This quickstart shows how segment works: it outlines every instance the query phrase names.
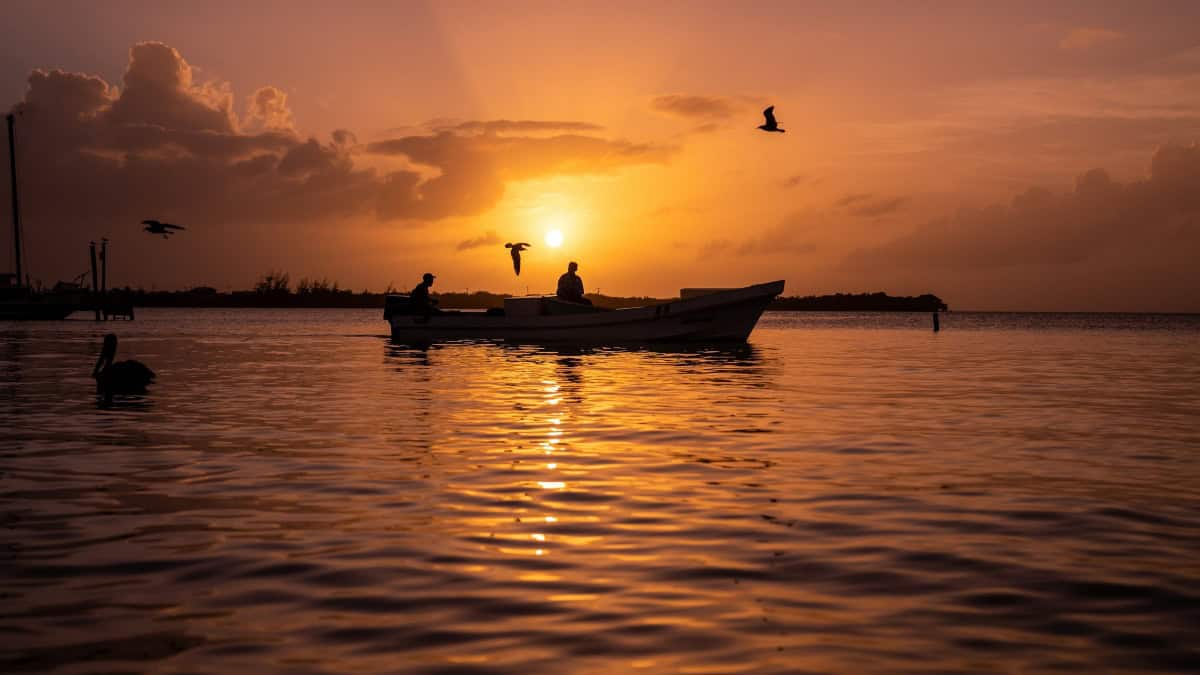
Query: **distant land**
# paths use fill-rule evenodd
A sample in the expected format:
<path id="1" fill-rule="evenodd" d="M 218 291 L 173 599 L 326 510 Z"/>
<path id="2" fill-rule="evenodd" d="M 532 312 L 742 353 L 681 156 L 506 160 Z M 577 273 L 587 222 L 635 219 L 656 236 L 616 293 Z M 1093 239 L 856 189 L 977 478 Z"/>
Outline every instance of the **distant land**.
<path id="1" fill-rule="evenodd" d="M 386 294 L 400 292 L 392 288 L 383 292 L 355 291 L 340 288 L 337 282 L 303 279 L 293 288 L 286 273 L 270 273 L 261 278 L 253 290 L 221 292 L 211 287 L 199 287 L 183 291 L 162 291 L 126 288 L 109 290 L 110 298 L 139 307 L 287 308 L 383 308 Z M 919 312 L 948 311 L 948 305 L 935 295 L 929 294 L 913 297 L 888 295 L 882 292 L 871 293 L 781 297 L 774 300 L 767 311 L 900 311 Z M 483 309 L 503 306 L 503 300 L 512 295 L 477 291 L 472 293 L 458 292 L 433 292 L 440 306 L 447 309 Z M 643 296 L 612 296 L 588 293 L 588 298 L 597 306 L 616 309 L 666 302 L 678 298 L 658 298 Z"/>
<path id="2" fill-rule="evenodd" d="M 776 298 L 770 306 L 769 310 L 794 311 L 918 311 L 922 312 L 949 311 L 948 305 L 936 295 L 928 294 L 917 296 L 891 296 L 881 292 L 857 294 L 836 294 L 830 295 Z"/>

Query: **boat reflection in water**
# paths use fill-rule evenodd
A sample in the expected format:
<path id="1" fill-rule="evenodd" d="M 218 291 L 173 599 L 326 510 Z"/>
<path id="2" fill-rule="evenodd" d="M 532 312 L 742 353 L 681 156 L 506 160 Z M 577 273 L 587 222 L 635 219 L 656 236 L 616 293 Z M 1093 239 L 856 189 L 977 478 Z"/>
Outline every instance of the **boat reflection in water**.
<path id="1" fill-rule="evenodd" d="M 711 433 L 712 429 L 689 429 L 679 412 L 714 405 L 713 396 L 727 390 L 731 397 L 721 402 L 737 410 L 746 389 L 761 389 L 771 378 L 771 370 L 760 350 L 746 343 L 721 345 L 665 344 L 614 346 L 526 345 L 469 341 L 414 349 L 393 341 L 385 347 L 386 360 L 413 395 L 412 427 L 405 440 L 422 435 L 433 467 L 428 476 L 439 477 L 447 494 L 439 521 L 445 555 L 481 564 L 496 587 L 529 584 L 529 590 L 566 606 L 603 606 L 605 597 L 624 581 L 574 578 L 564 570 L 587 568 L 593 555 L 623 557 L 641 549 L 646 561 L 654 557 L 642 533 L 666 536 L 689 527 L 686 521 L 669 516 L 682 487 L 673 475 L 690 484 L 688 464 L 705 473 L 709 459 L 699 457 L 688 436 Z M 429 394 L 448 389 L 444 365 L 474 362 L 469 371 L 479 374 L 477 383 L 463 382 L 461 369 L 454 387 L 476 395 L 436 401 Z M 646 389 L 657 384 L 665 394 L 657 410 L 629 408 L 628 401 L 644 400 Z M 710 419 L 713 429 L 741 423 L 722 415 Z M 470 457 L 475 470 L 465 471 L 460 458 Z M 648 584 L 632 592 L 654 593 L 656 584 Z M 641 468 L 637 471 L 623 470 L 631 461 Z M 657 471 L 661 480 L 646 480 Z"/>

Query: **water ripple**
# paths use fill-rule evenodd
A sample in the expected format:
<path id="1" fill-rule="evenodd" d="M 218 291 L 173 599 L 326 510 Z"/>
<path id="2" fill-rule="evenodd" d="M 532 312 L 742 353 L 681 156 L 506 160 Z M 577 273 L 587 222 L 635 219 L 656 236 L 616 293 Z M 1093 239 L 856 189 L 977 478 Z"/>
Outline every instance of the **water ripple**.
<path id="1" fill-rule="evenodd" d="M 1192 317 L 949 314 L 934 336 L 919 315 L 767 315 L 749 346 L 731 349 L 570 349 L 463 343 L 416 351 L 387 342 L 376 311 L 144 311 L 137 322 L 100 326 L 84 320 L 0 329 L 0 671 L 413 672 L 423 673 L 1177 671 L 1200 669 L 1200 430 L 1200 323 Z M 120 332 L 122 357 L 144 360 L 160 374 L 149 395 L 102 404 L 87 375 L 107 329 Z"/>

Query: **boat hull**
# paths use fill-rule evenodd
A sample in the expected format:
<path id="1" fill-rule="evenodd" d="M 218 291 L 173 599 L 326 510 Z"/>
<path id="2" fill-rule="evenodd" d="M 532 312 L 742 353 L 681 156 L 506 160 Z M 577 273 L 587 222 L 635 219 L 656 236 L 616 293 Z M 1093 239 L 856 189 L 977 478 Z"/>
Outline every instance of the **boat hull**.
<path id="1" fill-rule="evenodd" d="M 493 316 L 478 312 L 446 313 L 428 316 L 392 315 L 389 319 L 393 340 L 409 344 L 427 344 L 435 342 L 472 339 L 583 344 L 647 343 L 660 342 L 745 342 L 768 304 L 783 291 L 784 281 L 775 281 L 656 305 L 611 311 L 527 316 Z"/>

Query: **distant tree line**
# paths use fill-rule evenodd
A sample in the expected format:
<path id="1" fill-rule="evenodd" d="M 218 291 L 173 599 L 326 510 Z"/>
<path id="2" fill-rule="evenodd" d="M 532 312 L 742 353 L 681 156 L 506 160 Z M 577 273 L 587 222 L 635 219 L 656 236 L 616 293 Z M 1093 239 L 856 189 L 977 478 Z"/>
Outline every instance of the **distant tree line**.
<path id="1" fill-rule="evenodd" d="M 259 277 L 252 290 L 221 292 L 212 287 L 202 286 L 182 291 L 159 291 L 127 288 L 110 290 L 110 296 L 138 307 L 214 307 L 383 308 L 386 295 L 398 292 L 391 285 L 382 292 L 358 291 L 341 288 L 338 280 L 300 278 L 293 290 L 290 276 L 287 272 L 271 271 Z M 913 297 L 897 297 L 878 292 L 870 293 L 776 298 L 767 310 L 796 311 L 945 311 L 949 308 L 939 297 L 929 294 Z M 513 296 L 485 291 L 470 292 L 435 292 L 431 294 L 445 309 L 483 309 L 502 306 L 504 299 Z M 614 309 L 643 306 L 678 299 L 641 296 L 625 297 L 587 294 L 596 306 Z"/>
<path id="2" fill-rule="evenodd" d="M 918 296 L 891 296 L 881 292 L 850 294 L 839 293 L 834 295 L 781 297 L 774 300 L 769 307 L 770 310 L 793 311 L 890 311 L 923 312 L 948 311 L 948 305 L 937 296 L 932 294 L 925 294 Z"/>

